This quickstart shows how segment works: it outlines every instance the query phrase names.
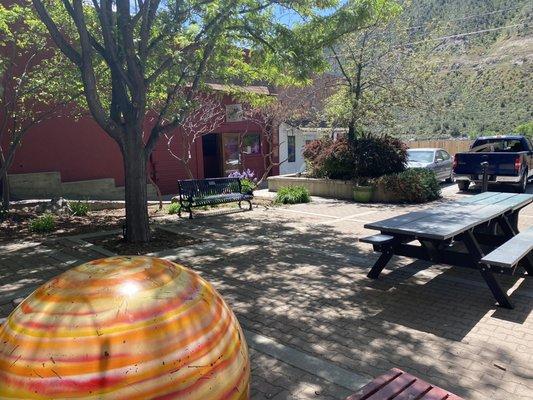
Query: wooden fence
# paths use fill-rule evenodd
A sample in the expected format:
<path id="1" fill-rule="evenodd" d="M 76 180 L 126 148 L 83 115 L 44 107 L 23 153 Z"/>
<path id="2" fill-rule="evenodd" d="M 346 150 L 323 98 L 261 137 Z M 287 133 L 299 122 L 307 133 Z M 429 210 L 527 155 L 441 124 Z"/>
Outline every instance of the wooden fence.
<path id="1" fill-rule="evenodd" d="M 420 141 L 410 141 L 406 142 L 409 148 L 441 148 L 445 150 L 452 155 L 461 152 L 466 152 L 469 148 L 473 141 L 467 140 L 422 140 Z"/>

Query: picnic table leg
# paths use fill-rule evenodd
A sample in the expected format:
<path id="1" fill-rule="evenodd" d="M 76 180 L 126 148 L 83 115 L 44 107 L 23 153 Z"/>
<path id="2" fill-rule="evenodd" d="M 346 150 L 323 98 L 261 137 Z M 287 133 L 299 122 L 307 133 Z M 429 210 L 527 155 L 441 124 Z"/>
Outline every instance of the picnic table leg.
<path id="1" fill-rule="evenodd" d="M 463 241 L 471 257 L 472 262 L 476 264 L 482 277 L 483 277 L 498 303 L 502 307 L 512 309 L 513 306 L 508 297 L 501 287 L 489 268 L 486 264 L 480 264 L 479 262 L 483 257 L 484 255 L 472 231 L 471 230 L 464 233 Z"/>
<path id="2" fill-rule="evenodd" d="M 372 268 L 367 275 L 368 278 L 374 279 L 378 279 L 378 278 L 380 274 L 392 257 L 393 255 L 393 251 L 392 247 L 388 247 L 384 249 L 382 249 L 382 253 Z"/>

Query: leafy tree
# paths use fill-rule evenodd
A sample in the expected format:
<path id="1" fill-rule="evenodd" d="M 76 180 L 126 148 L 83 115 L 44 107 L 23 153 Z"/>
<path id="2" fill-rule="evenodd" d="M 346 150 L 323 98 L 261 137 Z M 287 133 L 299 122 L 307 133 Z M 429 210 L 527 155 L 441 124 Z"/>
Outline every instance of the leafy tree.
<path id="1" fill-rule="evenodd" d="M 74 69 L 65 67 L 65 59 L 58 50 L 46 48 L 47 33 L 37 17 L 27 5 L 0 6 L 0 181 L 2 181 L 2 207 L 8 210 L 10 201 L 7 173 L 13 161 L 16 151 L 21 145 L 25 136 L 29 129 L 45 120 L 66 112 L 75 111 L 72 107 L 67 109 L 66 105 L 72 100 L 81 95 L 81 87 L 74 85 L 65 88 L 64 81 L 76 81 Z"/>
<path id="2" fill-rule="evenodd" d="M 516 132 L 522 135 L 533 139 L 533 120 L 529 122 L 525 123 L 518 126 L 515 129 Z"/>
<path id="3" fill-rule="evenodd" d="M 329 97 L 326 103 L 325 112 L 330 121 L 335 125 L 340 125 L 348 128 L 348 136 L 351 140 L 382 129 L 390 124 L 397 122 L 397 112 L 411 107 L 420 106 L 424 91 L 424 84 L 429 71 L 420 52 L 415 53 L 411 47 L 404 44 L 410 41 L 408 31 L 403 21 L 397 18 L 402 9 L 398 0 L 383 1 L 380 9 L 367 20 L 367 24 L 354 32 L 343 36 L 330 47 L 330 57 L 333 69 L 341 78 L 338 91 Z"/>
<path id="4" fill-rule="evenodd" d="M 209 80 L 250 82 L 263 81 L 278 84 L 305 82 L 311 72 L 323 69 L 325 65 L 321 49 L 327 42 L 358 27 L 383 0 L 265 0 L 65 0 L 59 1 L 31 0 L 55 43 L 80 72 L 88 108 L 96 122 L 116 141 L 122 153 L 125 173 L 126 239 L 131 242 L 145 242 L 149 240 L 146 183 L 146 165 L 148 158 L 161 136 L 178 127 L 186 117 L 195 96 Z M 278 16 L 287 12 L 299 16 L 300 21 L 289 26 Z"/>

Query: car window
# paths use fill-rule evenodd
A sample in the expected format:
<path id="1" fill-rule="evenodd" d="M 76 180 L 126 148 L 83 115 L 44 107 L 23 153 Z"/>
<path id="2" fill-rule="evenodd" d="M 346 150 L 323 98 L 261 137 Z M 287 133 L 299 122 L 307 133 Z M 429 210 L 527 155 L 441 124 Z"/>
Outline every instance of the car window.
<path id="1" fill-rule="evenodd" d="M 475 141 L 471 149 L 472 152 L 517 152 L 524 151 L 524 146 L 522 140 L 518 139 L 496 138 L 491 138 L 489 139 L 479 139 Z"/>
<path id="2" fill-rule="evenodd" d="M 407 151 L 408 155 L 408 161 L 413 162 L 428 163 L 432 163 L 434 159 L 434 152 L 432 151 L 425 151 L 409 150 Z"/>
<path id="3" fill-rule="evenodd" d="M 436 160 L 439 161 L 444 161 L 445 159 L 442 151 L 437 151 L 436 156 Z"/>
<path id="4" fill-rule="evenodd" d="M 449 160 L 451 157 L 449 153 L 443 150 L 440 151 L 440 152 L 442 156 L 443 160 Z"/>

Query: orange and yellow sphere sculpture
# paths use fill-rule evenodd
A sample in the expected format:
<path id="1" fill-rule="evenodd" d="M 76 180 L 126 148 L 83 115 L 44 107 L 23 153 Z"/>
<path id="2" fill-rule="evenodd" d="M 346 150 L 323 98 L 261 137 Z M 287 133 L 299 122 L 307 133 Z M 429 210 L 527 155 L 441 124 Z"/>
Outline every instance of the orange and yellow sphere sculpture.
<path id="1" fill-rule="evenodd" d="M 83 264 L 66 272 L 42 286 L 32 294 L 14 310 L 0 330 L 0 399 L 148 399 L 243 400 L 249 397 L 250 369 L 248 351 L 242 331 L 233 313 L 210 284 L 188 269 L 165 260 L 146 257 L 112 257 Z"/>

